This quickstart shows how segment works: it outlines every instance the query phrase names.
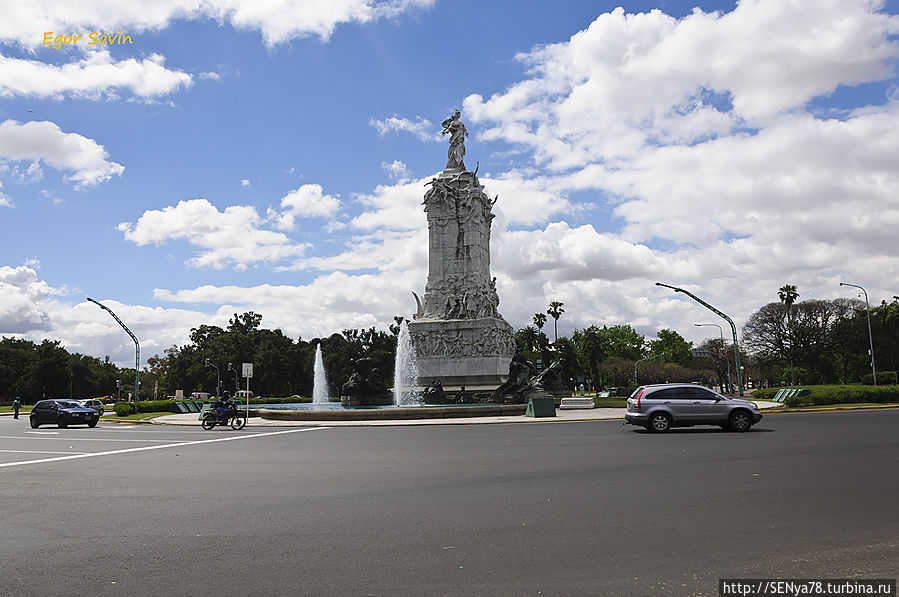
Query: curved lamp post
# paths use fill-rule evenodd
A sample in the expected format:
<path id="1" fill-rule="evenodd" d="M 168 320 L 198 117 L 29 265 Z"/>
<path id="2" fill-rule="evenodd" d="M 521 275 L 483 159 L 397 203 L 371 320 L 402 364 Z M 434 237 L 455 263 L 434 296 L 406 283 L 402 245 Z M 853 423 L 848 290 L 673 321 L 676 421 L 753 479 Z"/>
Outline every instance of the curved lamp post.
<path id="1" fill-rule="evenodd" d="M 874 350 L 869 307 L 867 291 L 861 286 L 848 283 L 840 282 L 840 286 L 849 286 L 861 289 L 865 296 L 867 321 L 869 336 L 871 363 L 874 385 L 877 385 Z"/>
<path id="2" fill-rule="evenodd" d="M 212 367 L 216 369 L 217 373 L 217 390 L 216 397 L 221 396 L 221 386 L 220 373 L 219 369 L 215 364 L 211 363 L 210 359 L 206 358 L 205 363 L 206 367 Z"/>
<path id="3" fill-rule="evenodd" d="M 744 392 L 740 362 L 736 327 L 730 317 L 693 294 L 681 288 L 657 282 L 656 281 L 655 285 L 669 288 L 677 292 L 683 293 L 689 296 L 701 304 L 726 320 L 730 325 L 732 330 L 737 376 L 739 395 L 743 396 Z"/>
<path id="4" fill-rule="evenodd" d="M 102 309 L 106 311 L 115 319 L 134 341 L 136 350 L 135 355 L 135 372 L 134 395 L 133 400 L 136 402 L 139 398 L 139 373 L 140 351 L 139 343 L 137 338 L 119 318 L 115 314 L 112 310 L 88 296 L 87 301 L 91 302 L 97 305 Z"/>

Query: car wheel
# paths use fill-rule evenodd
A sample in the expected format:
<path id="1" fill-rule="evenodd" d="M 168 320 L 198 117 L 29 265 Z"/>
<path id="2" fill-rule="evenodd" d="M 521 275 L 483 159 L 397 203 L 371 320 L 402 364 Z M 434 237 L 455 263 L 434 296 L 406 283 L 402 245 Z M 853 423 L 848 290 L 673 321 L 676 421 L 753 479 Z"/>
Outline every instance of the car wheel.
<path id="1" fill-rule="evenodd" d="M 64 417 L 60 416 L 57 421 L 59 429 L 60 428 L 65 428 L 67 427 L 67 423 Z"/>
<path id="2" fill-rule="evenodd" d="M 649 430 L 652 432 L 659 432 L 657 433 L 667 432 L 671 426 L 671 419 L 666 413 L 660 412 L 650 414 L 649 423 Z"/>
<path id="3" fill-rule="evenodd" d="M 92 421 L 88 423 L 89 428 L 93 428 L 97 426 L 98 421 Z"/>
<path id="4" fill-rule="evenodd" d="M 730 429 L 737 432 L 745 432 L 749 431 L 753 423 L 750 414 L 744 410 L 737 410 L 730 415 L 729 422 Z"/>
<path id="5" fill-rule="evenodd" d="M 39 428 L 40 424 L 38 421 L 36 416 L 33 415 L 29 417 L 29 419 L 31 428 L 35 429 Z"/>

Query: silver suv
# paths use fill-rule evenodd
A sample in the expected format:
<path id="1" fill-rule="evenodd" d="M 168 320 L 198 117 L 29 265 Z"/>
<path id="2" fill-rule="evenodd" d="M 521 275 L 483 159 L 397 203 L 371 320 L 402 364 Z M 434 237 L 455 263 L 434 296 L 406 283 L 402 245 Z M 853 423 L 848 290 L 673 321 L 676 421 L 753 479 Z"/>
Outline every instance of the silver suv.
<path id="1" fill-rule="evenodd" d="M 666 432 L 672 427 L 700 425 L 717 425 L 724 429 L 746 432 L 763 417 L 755 403 L 745 400 L 725 397 L 703 386 L 692 384 L 654 384 L 638 387 L 627 401 L 626 423 L 641 426 L 653 432 Z"/>

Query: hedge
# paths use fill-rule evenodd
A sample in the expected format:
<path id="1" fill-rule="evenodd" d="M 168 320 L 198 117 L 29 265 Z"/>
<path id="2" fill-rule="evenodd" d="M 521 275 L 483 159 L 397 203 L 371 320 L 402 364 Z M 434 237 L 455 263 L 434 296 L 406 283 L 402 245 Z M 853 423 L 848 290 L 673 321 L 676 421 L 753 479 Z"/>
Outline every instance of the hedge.
<path id="1" fill-rule="evenodd" d="M 895 384 L 897 375 L 896 371 L 877 371 L 877 378 L 878 384 Z M 874 376 L 872 372 L 861 377 L 861 383 L 865 385 L 873 385 L 874 381 Z"/>
<path id="2" fill-rule="evenodd" d="M 811 392 L 806 396 L 793 396 L 784 400 L 784 404 L 791 407 L 802 406 L 865 403 L 894 403 L 899 402 L 899 386 L 844 385 L 828 385 L 824 386 L 804 386 Z M 752 395 L 757 398 L 765 398 L 757 392 Z"/>
<path id="3" fill-rule="evenodd" d="M 171 412 L 176 414 L 181 412 L 172 400 L 157 400 L 153 401 L 139 401 L 131 403 L 122 401 L 115 403 L 114 410 L 118 416 L 128 416 L 136 413 L 163 412 Z"/>

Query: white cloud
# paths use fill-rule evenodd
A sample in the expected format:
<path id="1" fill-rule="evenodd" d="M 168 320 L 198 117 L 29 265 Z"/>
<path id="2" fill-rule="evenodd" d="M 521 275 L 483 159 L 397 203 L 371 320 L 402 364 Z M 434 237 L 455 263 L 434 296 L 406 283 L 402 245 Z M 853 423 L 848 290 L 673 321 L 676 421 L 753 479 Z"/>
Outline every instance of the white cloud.
<path id="1" fill-rule="evenodd" d="M 13 205 L 11 199 L 7 196 L 0 190 L 0 207 L 12 207 Z M 4 188 L 3 187 L 2 181 L 0 181 L 0 189 Z"/>
<path id="2" fill-rule="evenodd" d="M 75 133 L 65 133 L 54 123 L 46 121 L 35 121 L 22 124 L 11 119 L 0 123 L 0 160 L 40 160 L 57 169 L 71 171 L 65 178 L 80 187 L 96 185 L 116 175 L 120 175 L 124 169 L 122 165 L 107 160 L 108 152 L 95 141 Z"/>
<path id="3" fill-rule="evenodd" d="M 235 312 L 251 309 L 264 315 L 263 326 L 278 327 L 288 336 L 309 338 L 329 335 L 343 329 L 375 326 L 385 330 L 395 315 L 403 314 L 410 318 L 416 306 L 410 291 L 418 289 L 418 280 L 400 276 L 395 273 L 374 275 L 351 275 L 341 272 L 333 272 L 317 278 L 305 286 L 283 286 L 261 285 L 248 288 L 236 286 L 207 286 L 175 291 L 157 288 L 154 292 L 156 298 L 163 301 L 187 303 L 208 303 L 221 306 L 216 316 L 224 321 Z"/>
<path id="4" fill-rule="evenodd" d="M 269 210 L 269 217 L 275 220 L 277 228 L 284 230 L 292 230 L 295 226 L 296 217 L 304 218 L 319 217 L 329 218 L 335 216 L 340 208 L 340 202 L 338 198 L 324 194 L 321 186 L 317 184 L 305 184 L 291 191 L 280 200 L 281 212 Z"/>
<path id="5" fill-rule="evenodd" d="M 405 163 L 399 160 L 394 160 L 391 164 L 383 161 L 381 163 L 381 168 L 392 178 L 401 181 L 408 180 L 411 174 L 408 169 Z"/>
<path id="6" fill-rule="evenodd" d="M 147 58 L 139 60 L 131 58 L 115 62 L 107 51 L 91 51 L 79 60 L 57 66 L 39 61 L 11 58 L 0 55 L 0 97 L 29 96 L 43 98 L 59 98 L 65 96 L 95 99 L 114 98 L 124 91 L 143 99 L 154 98 L 167 95 L 192 84 L 192 76 L 181 71 L 166 69 L 162 55 L 153 54 Z"/>
<path id="7" fill-rule="evenodd" d="M 249 188 L 251 185 L 250 180 L 248 179 L 241 179 L 241 186 L 245 188 Z"/>
<path id="8" fill-rule="evenodd" d="M 4 333 L 20 334 L 32 331 L 42 331 L 50 328 L 49 316 L 46 310 L 42 307 L 41 302 L 51 295 L 57 292 L 44 282 L 38 280 L 36 271 L 30 267 L 26 266 L 13 267 L 7 266 L 0 266 L 0 330 Z"/>
<path id="9" fill-rule="evenodd" d="M 540 47 L 518 57 L 528 66 L 530 77 L 485 100 L 475 93 L 464 100 L 465 115 L 486 127 L 481 134 L 486 139 L 499 139 L 531 149 L 537 162 L 559 171 L 604 161 L 616 166 L 618 160 L 631 158 L 648 146 L 695 143 L 747 126 L 764 126 L 784 113 L 802 108 L 812 98 L 832 92 L 837 86 L 880 80 L 891 74 L 890 61 L 899 56 L 899 46 L 889 38 L 899 30 L 899 18 L 871 11 L 873 4 L 867 0 L 822 0 L 810 11 L 805 3 L 777 0 L 741 1 L 731 13 L 704 13 L 698 10 L 679 21 L 657 10 L 647 14 L 628 15 L 621 8 L 601 16 L 567 42 Z"/>
<path id="10" fill-rule="evenodd" d="M 344 0 L 324 2 L 312 0 L 140 0 L 122 3 L 99 0 L 85 0 L 76 4 L 63 0 L 46 0 L 39 3 L 16 3 L 5 10 L 4 19 L 0 20 L 0 39 L 32 47 L 42 45 L 44 31 L 63 32 L 94 31 L 116 33 L 122 31 L 133 38 L 136 34 L 166 28 L 175 21 L 212 19 L 230 23 L 234 28 L 260 31 L 267 46 L 271 46 L 307 36 L 316 36 L 323 41 L 327 41 L 337 26 L 346 23 L 366 23 L 387 18 L 394 18 L 409 11 L 430 7 L 434 0 Z"/>
<path id="11" fill-rule="evenodd" d="M 395 132 L 407 132 L 412 134 L 423 141 L 440 141 L 441 137 L 435 126 L 428 120 L 418 116 L 416 121 L 414 121 L 394 115 L 390 117 L 382 119 L 377 119 L 371 118 L 369 124 L 377 130 L 380 135 L 384 135 Z"/>
<path id="12" fill-rule="evenodd" d="M 264 221 L 253 207 L 239 206 L 227 207 L 222 213 L 204 198 L 178 202 L 176 206 L 146 211 L 135 224 L 123 223 L 117 228 L 124 233 L 124 238 L 139 245 L 154 244 L 159 245 L 168 240 L 185 239 L 200 249 L 200 253 L 186 262 L 192 267 L 209 267 L 220 269 L 231 263 L 236 270 L 244 270 L 248 264 L 259 262 L 275 262 L 302 255 L 309 245 L 296 242 L 282 233 L 260 228 Z"/>

